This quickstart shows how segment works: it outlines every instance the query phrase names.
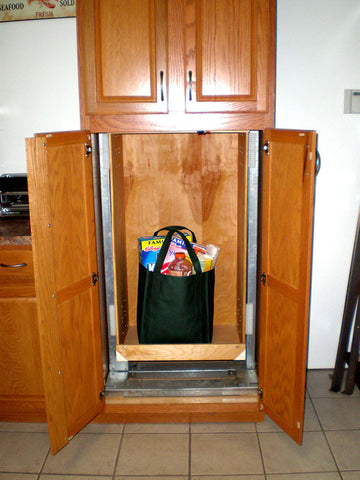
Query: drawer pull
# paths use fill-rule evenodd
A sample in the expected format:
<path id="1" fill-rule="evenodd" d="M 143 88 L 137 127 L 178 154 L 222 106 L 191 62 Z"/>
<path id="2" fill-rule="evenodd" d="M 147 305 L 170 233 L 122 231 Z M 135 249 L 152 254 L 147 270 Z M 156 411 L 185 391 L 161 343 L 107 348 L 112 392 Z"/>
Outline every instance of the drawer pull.
<path id="1" fill-rule="evenodd" d="M 189 74 L 189 101 L 192 101 L 192 72 L 190 69 Z"/>
<path id="2" fill-rule="evenodd" d="M 161 101 L 164 101 L 164 72 L 162 71 L 160 71 L 160 83 L 161 97 Z"/>
<path id="3" fill-rule="evenodd" d="M 1 263 L 0 265 L 1 267 L 12 268 L 17 268 L 26 267 L 27 265 L 27 263 L 16 264 L 10 265 Z"/>

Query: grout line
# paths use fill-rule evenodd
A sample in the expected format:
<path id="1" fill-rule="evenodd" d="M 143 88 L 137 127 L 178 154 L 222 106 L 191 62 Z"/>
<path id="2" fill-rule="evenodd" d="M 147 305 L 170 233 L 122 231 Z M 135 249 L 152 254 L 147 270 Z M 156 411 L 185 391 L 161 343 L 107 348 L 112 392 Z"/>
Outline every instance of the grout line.
<path id="1" fill-rule="evenodd" d="M 257 439 L 258 445 L 259 450 L 262 464 L 263 472 L 266 480 L 267 477 L 263 453 L 261 445 L 257 422 L 254 422 L 255 427 L 255 431 Z"/>
<path id="2" fill-rule="evenodd" d="M 39 480 L 43 471 L 45 465 L 48 458 L 49 458 L 50 452 L 50 448 L 48 448 L 47 454 L 46 454 L 43 462 L 40 468 L 37 478 L 37 480 Z"/>
<path id="3" fill-rule="evenodd" d="M 322 434 L 329 449 L 331 455 L 335 464 L 337 471 L 340 476 L 341 480 L 342 478 L 342 477 L 339 466 L 337 462 L 327 437 L 326 432 L 321 421 L 311 395 L 309 393 L 309 401 L 310 401 L 315 413 L 315 415 L 319 423 Z"/>
<path id="4" fill-rule="evenodd" d="M 123 423 L 122 431 L 120 436 L 120 440 L 118 450 L 115 461 L 114 466 L 114 468 L 112 476 L 112 480 L 115 480 L 117 467 L 119 460 L 121 448 L 124 436 L 125 428 L 126 423 Z"/>

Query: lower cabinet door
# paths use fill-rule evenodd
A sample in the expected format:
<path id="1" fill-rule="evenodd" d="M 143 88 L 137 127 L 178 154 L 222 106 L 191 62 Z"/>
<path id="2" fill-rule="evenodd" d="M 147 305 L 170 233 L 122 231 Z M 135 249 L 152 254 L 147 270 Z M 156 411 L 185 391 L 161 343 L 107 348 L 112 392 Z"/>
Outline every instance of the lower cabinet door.
<path id="1" fill-rule="evenodd" d="M 42 367 L 51 452 L 55 453 L 69 442 L 74 435 L 102 411 L 104 403 L 103 396 L 104 385 L 101 343 L 101 336 L 94 211 L 94 202 L 92 168 L 91 139 L 89 132 L 66 132 L 51 134 L 40 134 L 26 141 L 29 188 L 29 199 L 33 240 L 35 287 L 37 300 Z"/>
<path id="2" fill-rule="evenodd" d="M 297 442 L 301 444 L 303 426 L 308 335 L 312 249 L 313 207 L 316 149 L 316 133 L 312 131 L 300 131 L 269 129 L 264 132 L 264 151 L 262 162 L 261 243 L 259 290 L 260 295 L 259 348 L 259 386 L 262 396 L 264 410 L 277 424 Z"/>

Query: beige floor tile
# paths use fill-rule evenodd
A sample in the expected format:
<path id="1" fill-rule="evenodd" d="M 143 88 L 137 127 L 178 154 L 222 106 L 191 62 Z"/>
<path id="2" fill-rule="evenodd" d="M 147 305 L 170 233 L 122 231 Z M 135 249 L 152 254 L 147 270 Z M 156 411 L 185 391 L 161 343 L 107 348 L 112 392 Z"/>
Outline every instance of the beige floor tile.
<path id="1" fill-rule="evenodd" d="M 191 476 L 202 475 L 262 474 L 264 474 L 257 437 L 257 435 L 252 433 L 220 433 L 218 434 L 191 434 Z"/>
<path id="2" fill-rule="evenodd" d="M 344 480 L 360 480 L 360 469 L 359 471 L 347 472 L 341 472 L 342 478 Z"/>
<path id="3" fill-rule="evenodd" d="M 191 424 L 191 433 L 231 433 L 252 432 L 256 431 L 255 427 L 255 423 L 250 423 L 246 422 L 242 423 L 236 422 L 229 422 L 227 423 L 197 423 Z"/>
<path id="4" fill-rule="evenodd" d="M 326 369 L 322 370 L 309 370 L 307 373 L 307 381 L 306 388 L 307 386 L 307 391 L 312 398 L 317 397 L 331 397 L 339 395 L 339 392 L 334 392 L 330 390 L 332 380 L 333 379 L 329 376 L 333 374 L 333 369 Z M 356 385 L 352 396 L 360 396 L 360 391 Z M 344 383 L 346 379 L 346 375 L 344 375 Z"/>
<path id="5" fill-rule="evenodd" d="M 309 394 L 312 398 L 317 396 L 326 397 L 336 395 L 336 393 L 329 390 L 330 389 L 332 380 L 330 376 L 334 371 L 331 369 L 324 370 L 308 370 L 306 380 L 306 389 Z"/>
<path id="6" fill-rule="evenodd" d="M 97 423 L 91 423 L 87 425 L 81 430 L 81 433 L 110 433 L 121 434 L 123 430 L 124 426 L 123 424 L 117 424 Z"/>
<path id="7" fill-rule="evenodd" d="M 314 398 L 313 402 L 323 428 L 327 430 L 356 429 L 360 429 L 360 397 L 355 397 L 339 394 L 340 396 L 328 398 Z"/>
<path id="8" fill-rule="evenodd" d="M 191 476 L 191 480 L 265 480 L 265 475 L 230 475 L 232 476 L 224 475 L 213 477 L 215 476 Z"/>
<path id="9" fill-rule="evenodd" d="M 116 475 L 115 480 L 188 480 L 188 476 L 177 476 L 179 475 L 171 476 L 156 476 L 150 475 L 152 476 L 125 476 L 127 477 L 121 476 L 117 476 Z"/>
<path id="10" fill-rule="evenodd" d="M 315 410 L 309 398 L 306 398 L 305 402 L 304 423 L 304 431 L 320 431 L 321 427 Z"/>
<path id="11" fill-rule="evenodd" d="M 46 423 L 33 423 L 13 422 L 0 422 L 0 432 L 2 431 L 13 432 L 35 432 L 40 433 L 47 432 L 48 428 Z"/>
<path id="12" fill-rule="evenodd" d="M 307 472 L 336 471 L 336 467 L 324 436 L 321 432 L 304 432 L 303 439 L 303 444 L 299 447 L 289 436 L 284 433 L 263 433 L 259 434 L 265 467 L 266 474 L 275 473 L 292 473 L 296 472 L 303 473 Z"/>
<path id="13" fill-rule="evenodd" d="M 280 432 L 282 431 L 280 427 L 269 417 L 266 414 L 263 422 L 259 422 L 256 424 L 256 428 L 258 432 L 262 433 L 271 432 Z"/>
<path id="14" fill-rule="evenodd" d="M 55 456 L 49 454 L 42 473 L 53 474 L 67 474 L 108 475 L 112 475 L 114 471 L 116 459 L 121 437 L 119 434 L 79 434 L 72 439 L 68 445 L 58 452 Z"/>
<path id="15" fill-rule="evenodd" d="M 189 448 L 189 435 L 179 434 L 125 434 L 123 438 L 116 473 L 118 475 L 184 475 L 188 474 Z"/>
<path id="16" fill-rule="evenodd" d="M 49 450 L 49 444 L 48 435 L 45 433 L 26 433 L 0 432 L 0 471 L 6 472 L 39 473 L 44 461 Z"/>
<path id="17" fill-rule="evenodd" d="M 341 480 L 340 475 L 336 472 L 323 472 L 321 473 L 305 473 L 301 474 L 297 473 L 291 474 L 282 474 L 268 475 L 266 480 Z"/>
<path id="18" fill-rule="evenodd" d="M 189 434 L 189 423 L 179 424 L 174 423 L 174 424 L 168 423 L 170 424 L 126 424 L 125 427 L 124 433 L 145 433 L 150 434 L 154 433 L 155 434 L 162 433 L 166 434 L 167 433 L 174 433 Z"/>
<path id="19" fill-rule="evenodd" d="M 360 438 L 360 430 L 349 430 L 345 431 L 331 431 L 325 432 L 337 463 L 340 470 L 360 470 L 360 456 L 359 452 Z"/>
<path id="20" fill-rule="evenodd" d="M 0 473 L 0 480 L 37 480 L 38 474 L 26 474 Z M 1 465 L 0 467 L 1 469 Z"/>
<path id="21" fill-rule="evenodd" d="M 50 475 L 46 474 L 40 476 L 40 480 L 112 480 L 113 476 L 92 476 L 94 475 L 89 476 L 79 475 L 81 476 L 75 475 Z"/>

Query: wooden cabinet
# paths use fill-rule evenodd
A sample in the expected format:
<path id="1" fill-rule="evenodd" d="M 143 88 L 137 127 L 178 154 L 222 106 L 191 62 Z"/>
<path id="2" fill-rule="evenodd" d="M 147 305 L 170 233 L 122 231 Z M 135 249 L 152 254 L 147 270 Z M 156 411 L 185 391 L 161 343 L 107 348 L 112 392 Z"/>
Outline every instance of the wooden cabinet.
<path id="1" fill-rule="evenodd" d="M 0 246 L 0 390 L 0 420 L 5 421 L 17 420 L 30 421 L 44 421 L 46 417 L 43 390 L 39 337 L 37 322 L 34 277 L 31 246 Z"/>
<path id="2" fill-rule="evenodd" d="M 271 37 L 274 33 L 271 15 L 272 4 L 266 0 L 227 1 L 205 0 L 196 0 L 185 3 L 185 68 L 187 79 L 186 112 L 253 113 L 268 113 L 271 109 L 271 100 L 270 92 L 272 62 L 271 53 Z"/>
<path id="3" fill-rule="evenodd" d="M 97 278 L 96 242 L 94 218 L 94 200 L 92 176 L 92 157 L 88 150 L 91 143 L 89 134 L 85 132 L 39 135 L 34 139 L 27 139 L 29 191 L 31 198 L 31 222 L 33 239 L 35 284 L 38 307 L 44 386 L 48 417 L 57 427 L 49 431 L 52 449 L 58 449 L 58 445 L 68 441 L 80 429 L 103 409 L 103 369 L 101 357 L 101 335 L 99 319 L 99 296 Z M 71 212 L 72 222 L 66 212 Z"/>
<path id="4" fill-rule="evenodd" d="M 84 90 L 86 114 L 109 115 L 167 112 L 167 83 L 168 79 L 167 56 L 167 0 L 133 0 L 129 2 L 124 0 L 113 0 L 105 1 L 93 0 L 89 2 L 81 2 L 78 7 L 79 20 L 81 63 L 84 67 L 86 77 L 82 83 Z"/>
<path id="5" fill-rule="evenodd" d="M 35 278 L 45 396 L 52 453 L 58 452 L 88 421 L 119 422 L 260 421 L 267 412 L 294 440 L 301 443 L 304 405 L 310 278 L 316 132 L 273 130 L 274 102 L 275 32 L 275 0 L 89 0 L 78 0 L 77 9 L 81 121 L 87 131 L 40 134 L 26 141 Z M 104 378 L 96 252 L 96 235 L 92 167 L 91 133 L 108 132 L 111 193 L 107 198 L 113 216 L 111 225 L 115 302 L 108 314 L 117 320 L 114 329 L 116 362 L 242 360 L 246 346 L 246 308 L 248 185 L 248 130 L 261 130 L 266 151 L 260 161 L 260 220 L 259 307 L 256 319 L 258 350 L 258 382 L 251 393 L 195 396 L 104 396 Z M 216 268 L 214 341 L 208 345 L 139 345 L 136 334 L 137 236 L 153 232 L 167 224 L 184 224 L 196 232 L 199 242 L 213 242 L 221 247 L 222 259 Z M 194 132 L 217 131 L 206 136 Z"/>
<path id="6" fill-rule="evenodd" d="M 226 395 L 221 397 L 108 397 L 104 402 L 100 327 L 96 262 L 91 155 L 88 148 L 90 141 L 89 132 L 79 132 L 39 135 L 27 141 L 27 150 L 32 230 L 34 237 L 34 264 L 45 391 L 52 453 L 62 448 L 77 431 L 94 417 L 103 422 L 226 421 L 260 421 L 267 412 L 296 442 L 301 442 L 303 421 L 309 304 L 316 132 L 270 130 L 262 132 L 266 150 L 261 165 L 261 221 L 259 284 L 260 306 L 258 320 L 258 367 L 259 393 L 249 396 Z M 217 325 L 237 327 L 238 318 L 235 306 L 244 273 L 244 256 L 246 201 L 246 177 L 243 171 L 244 133 L 207 135 L 202 142 L 197 135 L 115 135 L 113 147 L 114 161 L 112 177 L 114 183 L 113 208 L 118 209 L 114 226 L 116 248 L 119 252 L 116 270 L 120 288 L 117 308 L 123 309 L 123 295 L 127 295 L 129 312 L 134 308 L 136 281 L 132 278 L 134 267 L 134 238 L 142 224 L 156 229 L 162 226 L 160 222 L 175 224 L 182 199 L 193 229 L 205 236 L 210 225 L 217 238 L 212 238 L 226 253 L 222 259 L 224 272 L 220 270 L 218 295 L 227 297 L 225 301 L 216 297 L 220 310 Z M 118 337 L 118 352 L 132 348 L 132 355 L 142 355 L 141 346 L 127 337 L 132 325 L 117 325 L 125 330 Z M 225 352 L 244 341 L 234 327 L 235 337 L 225 347 Z M 159 360 L 159 352 L 173 351 L 170 346 L 154 346 L 153 361 Z M 221 358 L 222 340 L 215 340 L 216 344 L 208 346 Z M 185 359 L 197 346 L 184 345 Z M 234 256 L 227 248 L 227 241 L 235 249 Z M 208 354 L 200 344 L 201 358 Z M 143 151 L 151 157 L 144 161 Z M 156 178 L 156 187 L 148 188 Z"/>
<path id="7" fill-rule="evenodd" d="M 114 0 L 110 1 L 96 0 L 87 1 L 81 0 L 77 2 L 80 91 L 82 127 L 99 132 L 181 131 L 259 129 L 273 126 L 274 106 L 275 33 L 275 2 L 271 0 L 226 0 L 219 2 L 215 0 Z"/>

